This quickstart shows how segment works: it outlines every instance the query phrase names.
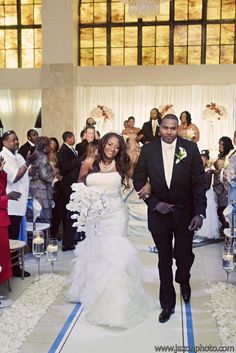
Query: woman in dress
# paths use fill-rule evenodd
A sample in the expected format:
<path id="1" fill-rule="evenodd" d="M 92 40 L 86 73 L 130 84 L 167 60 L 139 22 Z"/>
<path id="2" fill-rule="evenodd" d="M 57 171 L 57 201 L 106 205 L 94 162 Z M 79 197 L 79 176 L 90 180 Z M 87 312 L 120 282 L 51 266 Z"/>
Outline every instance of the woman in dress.
<path id="1" fill-rule="evenodd" d="M 21 194 L 18 192 L 13 191 L 7 194 L 6 195 L 7 178 L 7 174 L 3 171 L 4 164 L 4 160 L 0 155 L 0 265 L 1 269 L 0 274 L 0 284 L 1 284 L 12 277 L 12 267 L 10 255 L 10 250 L 8 232 L 8 225 L 10 224 L 10 220 L 7 212 L 8 200 L 12 200 L 16 201 L 20 198 Z"/>
<path id="2" fill-rule="evenodd" d="M 126 137 L 128 139 L 126 140 L 127 146 L 127 152 L 130 158 L 132 165 L 135 165 L 139 156 L 140 152 L 140 146 L 138 140 L 137 142 L 137 137 L 140 130 L 140 129 L 135 127 L 135 118 L 132 116 L 131 115 L 128 119 L 128 127 L 127 127 L 122 131 L 122 135 Z"/>
<path id="3" fill-rule="evenodd" d="M 48 157 L 51 149 L 50 146 L 51 140 L 47 137 L 39 137 L 36 142 L 35 146 L 37 153 L 37 157 L 34 163 L 35 167 L 35 172 L 30 181 L 29 194 L 31 197 L 35 197 L 42 207 L 42 210 L 37 222 L 47 223 L 51 223 L 52 214 L 53 198 L 53 187 L 52 185 L 54 177 L 53 174 L 53 170 L 50 164 Z"/>
<path id="4" fill-rule="evenodd" d="M 133 171 L 123 138 L 115 133 L 108 133 L 99 141 L 97 158 L 91 167 L 85 164 L 81 166 L 80 179 L 86 177 L 86 187 L 95 187 L 99 190 L 105 190 L 110 200 L 108 211 L 86 227 L 86 239 L 77 245 L 75 252 L 74 268 L 70 277 L 71 284 L 67 297 L 70 302 L 81 302 L 85 310 L 87 320 L 95 324 L 126 328 L 130 327 L 143 321 L 150 312 L 150 302 L 144 291 L 141 267 L 136 250 L 127 238 L 128 214 L 127 207 L 124 203 L 121 196 L 121 188 L 127 175 L 131 177 Z"/>
<path id="5" fill-rule="evenodd" d="M 178 136 L 192 141 L 196 143 L 198 142 L 200 137 L 199 134 L 199 130 L 196 125 L 192 123 L 191 116 L 191 114 L 187 111 L 183 111 L 180 116 L 180 119 L 181 123 L 178 128 Z"/>
<path id="6" fill-rule="evenodd" d="M 229 157 L 228 164 L 226 167 L 225 174 L 225 180 L 227 183 L 228 199 L 228 203 L 232 202 L 232 201 L 236 202 L 236 150 L 234 150 Z M 236 129 L 234 132 L 234 135 L 233 142 L 236 147 Z"/>
<path id="7" fill-rule="evenodd" d="M 201 153 L 202 163 L 203 161 L 203 166 L 205 170 L 205 182 L 207 202 L 206 217 L 203 221 L 203 224 L 200 230 L 196 231 L 195 232 L 195 236 L 199 236 L 202 238 L 214 239 L 218 239 L 219 237 L 219 232 L 220 224 L 218 219 L 217 210 L 217 202 L 215 193 L 212 188 L 211 183 L 212 185 L 212 171 L 213 170 L 208 167 L 210 157 L 209 155 L 209 151 L 204 149 Z"/>
<path id="8" fill-rule="evenodd" d="M 219 152 L 217 160 L 214 163 L 215 171 L 214 169 L 213 188 L 217 196 L 218 212 L 218 216 L 220 221 L 222 225 L 221 230 L 221 236 L 224 237 L 224 234 L 223 230 L 229 226 L 224 216 L 223 212 L 225 208 L 226 208 L 228 204 L 227 185 L 224 181 L 224 173 L 225 167 L 228 163 L 228 156 L 230 151 L 234 148 L 232 142 L 232 140 L 228 137 L 224 136 L 219 139 Z"/>
<path id="9" fill-rule="evenodd" d="M 59 231 L 60 225 L 62 221 L 63 214 L 62 210 L 63 206 L 62 194 L 63 195 L 62 189 L 60 181 L 62 180 L 62 176 L 60 174 L 58 159 L 59 144 L 58 140 L 54 137 L 50 137 L 50 151 L 48 156 L 49 162 L 52 168 L 53 172 L 53 190 L 54 188 L 53 200 L 55 205 L 52 209 L 52 225 L 50 230 L 51 236 L 59 239 L 61 238 L 58 233 Z"/>

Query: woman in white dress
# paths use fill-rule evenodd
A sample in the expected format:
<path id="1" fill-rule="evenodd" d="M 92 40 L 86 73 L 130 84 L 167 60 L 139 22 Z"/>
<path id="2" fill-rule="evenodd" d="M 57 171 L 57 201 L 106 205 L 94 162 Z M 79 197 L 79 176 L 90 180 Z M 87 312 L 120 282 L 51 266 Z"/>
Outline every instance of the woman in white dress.
<path id="1" fill-rule="evenodd" d="M 98 147 L 98 154 L 93 166 L 88 168 L 88 164 L 83 164 L 80 173 L 79 181 L 86 179 L 86 187 L 95 187 L 99 190 L 105 190 L 110 200 L 108 211 L 87 226 L 85 240 L 77 245 L 75 253 L 74 267 L 70 277 L 71 284 L 67 296 L 68 300 L 74 302 L 81 302 L 84 308 L 87 320 L 95 324 L 126 328 L 133 326 L 141 322 L 150 314 L 151 308 L 150 300 L 144 291 L 141 265 L 139 261 L 137 251 L 127 238 L 128 215 L 127 208 L 121 197 L 121 188 L 126 176 L 132 177 L 132 168 L 123 137 L 115 133 L 107 133 L 100 141 Z M 148 183 L 141 192 L 141 197 L 150 193 Z"/>
<path id="2" fill-rule="evenodd" d="M 201 152 L 201 156 L 205 172 L 205 180 L 206 192 L 207 202 L 206 217 L 203 221 L 203 224 L 200 230 L 195 231 L 194 243 L 198 242 L 196 236 L 198 237 L 210 239 L 218 239 L 219 237 L 220 223 L 218 218 L 217 209 L 217 202 L 216 195 L 212 187 L 212 175 L 213 171 L 208 167 L 210 157 L 208 149 Z"/>

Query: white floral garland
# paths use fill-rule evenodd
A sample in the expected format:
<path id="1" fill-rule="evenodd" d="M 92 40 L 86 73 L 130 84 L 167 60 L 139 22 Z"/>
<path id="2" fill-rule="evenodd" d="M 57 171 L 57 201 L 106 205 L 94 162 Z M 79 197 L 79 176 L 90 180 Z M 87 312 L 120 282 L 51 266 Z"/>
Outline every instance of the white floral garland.
<path id="1" fill-rule="evenodd" d="M 213 316 L 216 320 L 219 330 L 219 334 L 222 344 L 227 346 L 232 345 L 236 345 L 236 286 L 229 284 L 227 290 L 227 283 L 220 282 L 210 287 L 209 292 L 211 300 L 211 305 L 214 311 Z"/>
<path id="2" fill-rule="evenodd" d="M 43 274 L 38 281 L 33 282 L 13 304 L 9 309 L 5 309 L 0 319 L 0 341 L 1 353 L 14 353 L 18 352 L 26 338 L 33 330 L 39 320 L 42 317 L 66 284 L 66 276 L 63 276 L 55 274 Z"/>

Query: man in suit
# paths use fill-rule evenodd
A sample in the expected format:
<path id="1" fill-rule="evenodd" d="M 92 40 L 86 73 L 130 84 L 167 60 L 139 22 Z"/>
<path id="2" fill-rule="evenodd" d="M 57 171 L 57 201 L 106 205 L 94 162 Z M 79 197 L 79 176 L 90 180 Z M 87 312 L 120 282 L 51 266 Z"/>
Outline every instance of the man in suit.
<path id="1" fill-rule="evenodd" d="M 190 141 L 177 137 L 178 125 L 178 119 L 175 115 L 169 114 L 162 119 L 160 126 L 160 136 L 148 144 L 143 146 L 141 152 L 134 174 L 134 186 L 137 191 L 141 189 L 149 178 L 151 185 L 151 194 L 146 196 L 145 202 L 148 206 L 148 225 L 151 232 L 158 251 L 159 259 L 158 263 L 160 282 L 160 290 L 159 297 L 162 310 L 159 316 L 159 321 L 163 323 L 169 319 L 171 314 L 173 314 L 176 302 L 176 296 L 173 284 L 172 262 L 175 257 L 177 269 L 175 275 L 175 281 L 179 283 L 182 296 L 185 302 L 190 301 L 191 290 L 189 282 L 190 276 L 190 270 L 194 260 L 194 255 L 192 251 L 192 244 L 194 231 L 201 228 L 202 224 L 202 220 L 205 216 L 206 205 L 205 188 L 204 184 L 205 176 L 200 154 L 196 144 Z M 174 236 L 174 246 L 172 249 L 172 240 Z"/>
<path id="2" fill-rule="evenodd" d="M 21 146 L 19 150 L 18 149 L 18 153 L 22 155 L 25 160 L 27 159 L 27 155 L 30 150 L 34 150 L 35 143 L 37 140 L 38 136 L 38 132 L 35 130 L 33 129 L 29 129 L 27 133 L 27 142 Z"/>
<path id="3" fill-rule="evenodd" d="M 78 158 L 78 155 L 76 151 L 73 147 L 75 143 L 75 135 L 71 132 L 67 131 L 62 134 L 63 142 L 64 142 L 60 149 L 58 153 L 58 158 L 60 173 L 62 176 L 61 185 L 63 192 L 63 231 L 62 250 L 65 251 L 74 249 L 74 238 L 75 230 L 72 226 L 73 222 L 70 217 L 70 213 L 67 211 L 66 206 L 69 202 L 72 191 L 71 186 L 73 183 L 77 182 L 81 163 Z"/>
<path id="4" fill-rule="evenodd" d="M 150 119 L 149 121 L 144 123 L 141 130 L 139 131 L 138 135 L 137 140 L 144 144 L 148 143 L 157 137 L 158 137 L 159 129 L 160 118 L 160 114 L 157 108 L 153 108 L 150 113 Z"/>
<path id="5" fill-rule="evenodd" d="M 78 154 L 78 157 L 80 157 L 84 154 L 85 154 L 87 149 L 88 143 L 93 142 L 95 139 L 95 128 L 92 126 L 88 126 L 90 127 L 86 127 L 83 131 L 84 131 L 83 139 L 82 142 L 78 143 L 75 148 Z"/>

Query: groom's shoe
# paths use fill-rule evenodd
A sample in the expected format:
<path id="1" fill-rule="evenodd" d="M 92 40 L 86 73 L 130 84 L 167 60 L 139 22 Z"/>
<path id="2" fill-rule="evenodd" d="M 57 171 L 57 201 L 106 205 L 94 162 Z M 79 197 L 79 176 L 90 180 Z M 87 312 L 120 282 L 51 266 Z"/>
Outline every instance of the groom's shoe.
<path id="1" fill-rule="evenodd" d="M 171 309 L 163 309 L 159 316 L 159 322 L 164 323 L 169 320 L 170 316 L 174 313 L 174 309 L 173 308 Z"/>
<path id="2" fill-rule="evenodd" d="M 182 297 L 185 303 L 188 303 L 190 301 L 191 293 L 191 288 L 189 284 L 190 283 L 185 283 L 187 284 L 180 284 L 180 288 Z"/>

